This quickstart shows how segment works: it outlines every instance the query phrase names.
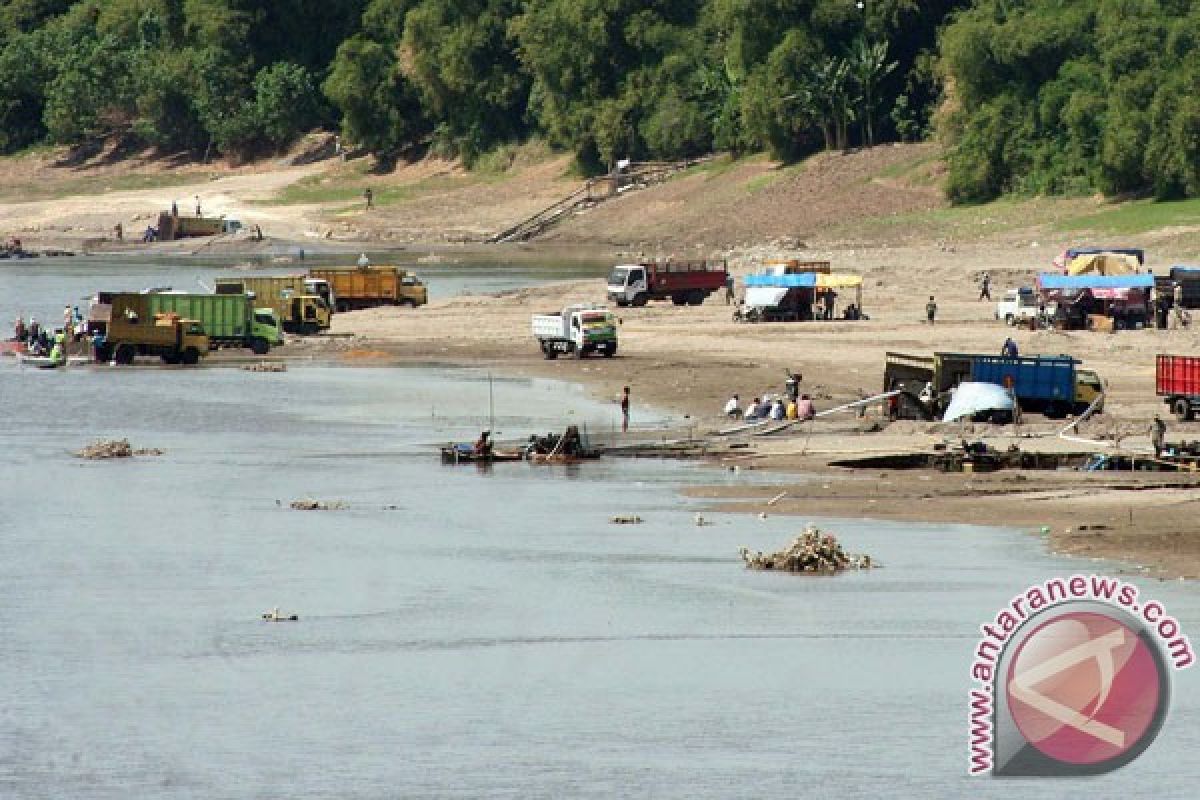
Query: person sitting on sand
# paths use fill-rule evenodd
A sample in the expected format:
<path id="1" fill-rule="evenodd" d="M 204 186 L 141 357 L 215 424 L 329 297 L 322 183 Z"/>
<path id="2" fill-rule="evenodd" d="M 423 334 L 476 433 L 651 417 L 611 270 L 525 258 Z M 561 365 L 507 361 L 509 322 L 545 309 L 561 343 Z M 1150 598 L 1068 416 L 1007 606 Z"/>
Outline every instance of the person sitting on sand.
<path id="1" fill-rule="evenodd" d="M 801 395 L 797 403 L 797 411 L 796 409 L 797 418 L 801 420 L 810 420 L 815 418 L 815 408 L 812 401 L 807 393 Z"/>
<path id="2" fill-rule="evenodd" d="M 748 420 L 756 419 L 760 416 L 759 397 L 754 397 L 744 413 L 744 418 Z"/>
<path id="3" fill-rule="evenodd" d="M 769 412 L 770 419 L 780 421 L 784 419 L 786 414 L 786 410 L 782 399 L 777 397 L 774 401 Z"/>
<path id="4" fill-rule="evenodd" d="M 735 392 L 724 407 L 724 412 L 725 416 L 736 419 L 741 418 L 743 413 L 740 407 L 740 402 L 739 397 Z"/>

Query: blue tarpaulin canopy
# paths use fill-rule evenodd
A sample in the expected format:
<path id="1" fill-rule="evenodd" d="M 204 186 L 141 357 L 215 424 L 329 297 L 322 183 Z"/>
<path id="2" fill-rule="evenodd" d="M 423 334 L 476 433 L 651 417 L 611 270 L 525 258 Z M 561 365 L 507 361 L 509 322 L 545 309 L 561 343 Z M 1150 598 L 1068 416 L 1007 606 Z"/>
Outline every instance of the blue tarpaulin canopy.
<path id="1" fill-rule="evenodd" d="M 1085 274 L 1070 276 L 1052 273 L 1040 273 L 1037 280 L 1038 286 L 1044 290 L 1079 291 L 1087 289 L 1149 289 L 1154 287 L 1154 275 L 1149 273 L 1107 276 L 1092 274 Z"/>
<path id="2" fill-rule="evenodd" d="M 817 275 L 813 273 L 799 273 L 795 274 L 773 275 L 765 274 L 747 275 L 744 280 L 746 287 L 769 288 L 814 288 L 817 284 Z"/>

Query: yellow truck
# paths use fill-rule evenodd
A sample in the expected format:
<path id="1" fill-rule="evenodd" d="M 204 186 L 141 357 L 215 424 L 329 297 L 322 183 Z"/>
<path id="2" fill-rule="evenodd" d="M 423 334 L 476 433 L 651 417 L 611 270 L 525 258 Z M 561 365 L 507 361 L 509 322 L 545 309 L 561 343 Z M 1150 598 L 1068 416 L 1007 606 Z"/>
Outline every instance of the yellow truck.
<path id="1" fill-rule="evenodd" d="M 110 314 L 105 331 L 95 345 L 97 361 L 113 360 L 119 364 L 132 364 L 136 356 L 159 356 L 164 363 L 194 365 L 210 350 L 210 341 L 201 323 L 195 320 L 183 319 L 174 314 L 154 313 L 149 295 L 130 293 L 114 293 L 107 298 L 110 303 Z"/>
<path id="2" fill-rule="evenodd" d="M 161 212 L 158 219 L 158 240 L 163 241 L 171 241 L 183 238 L 235 233 L 242 229 L 243 225 L 239 220 L 222 217 L 202 217 L 174 215 L 168 212 Z"/>
<path id="3" fill-rule="evenodd" d="M 272 308 L 287 333 L 314 334 L 331 326 L 332 309 L 326 299 L 328 288 L 322 294 L 321 287 L 326 281 L 308 278 L 302 274 L 282 276 L 250 276 L 215 279 L 215 290 L 216 294 L 253 294 L 255 308 Z"/>
<path id="4" fill-rule="evenodd" d="M 349 269 L 310 269 L 310 277 L 322 279 L 328 282 L 334 299 L 334 309 L 338 312 L 343 312 L 387 305 L 417 307 L 428 303 L 428 289 L 414 273 L 394 266 L 371 266 Z"/>

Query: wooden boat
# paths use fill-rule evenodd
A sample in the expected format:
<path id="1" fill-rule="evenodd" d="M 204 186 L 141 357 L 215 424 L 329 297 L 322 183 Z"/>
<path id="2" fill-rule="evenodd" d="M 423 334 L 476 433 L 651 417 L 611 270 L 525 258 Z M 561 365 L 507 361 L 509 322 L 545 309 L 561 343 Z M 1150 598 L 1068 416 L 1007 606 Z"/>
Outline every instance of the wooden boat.
<path id="1" fill-rule="evenodd" d="M 26 343 L 20 341 L 10 340 L 0 340 L 0 355 L 15 355 L 26 354 L 28 351 Z"/>
<path id="2" fill-rule="evenodd" d="M 590 449 L 567 453 L 549 453 L 529 452 L 527 458 L 531 463 L 542 464 L 573 464 L 588 460 L 594 460 L 601 457 L 602 451 L 595 449 Z"/>
<path id="3" fill-rule="evenodd" d="M 441 458 L 444 463 L 454 464 L 471 463 L 489 463 L 523 461 L 525 457 L 523 452 L 516 451 L 493 451 L 487 454 L 476 454 L 471 446 L 450 445 L 441 449 Z"/>
<path id="4" fill-rule="evenodd" d="M 17 353 L 18 363 L 24 366 L 29 366 L 44 369 L 53 369 L 66 366 L 65 361 L 57 361 L 52 359 L 48 356 L 35 356 Z"/>

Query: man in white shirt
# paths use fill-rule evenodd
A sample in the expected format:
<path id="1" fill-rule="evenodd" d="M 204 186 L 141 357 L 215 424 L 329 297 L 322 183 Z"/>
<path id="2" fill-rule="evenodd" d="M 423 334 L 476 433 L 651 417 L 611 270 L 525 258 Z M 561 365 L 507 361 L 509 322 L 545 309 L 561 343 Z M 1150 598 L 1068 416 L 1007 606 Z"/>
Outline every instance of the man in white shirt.
<path id="1" fill-rule="evenodd" d="M 740 408 L 740 402 L 738 394 L 734 394 L 729 400 L 725 406 L 724 413 L 727 417 L 736 418 L 742 418 L 742 412 Z"/>

